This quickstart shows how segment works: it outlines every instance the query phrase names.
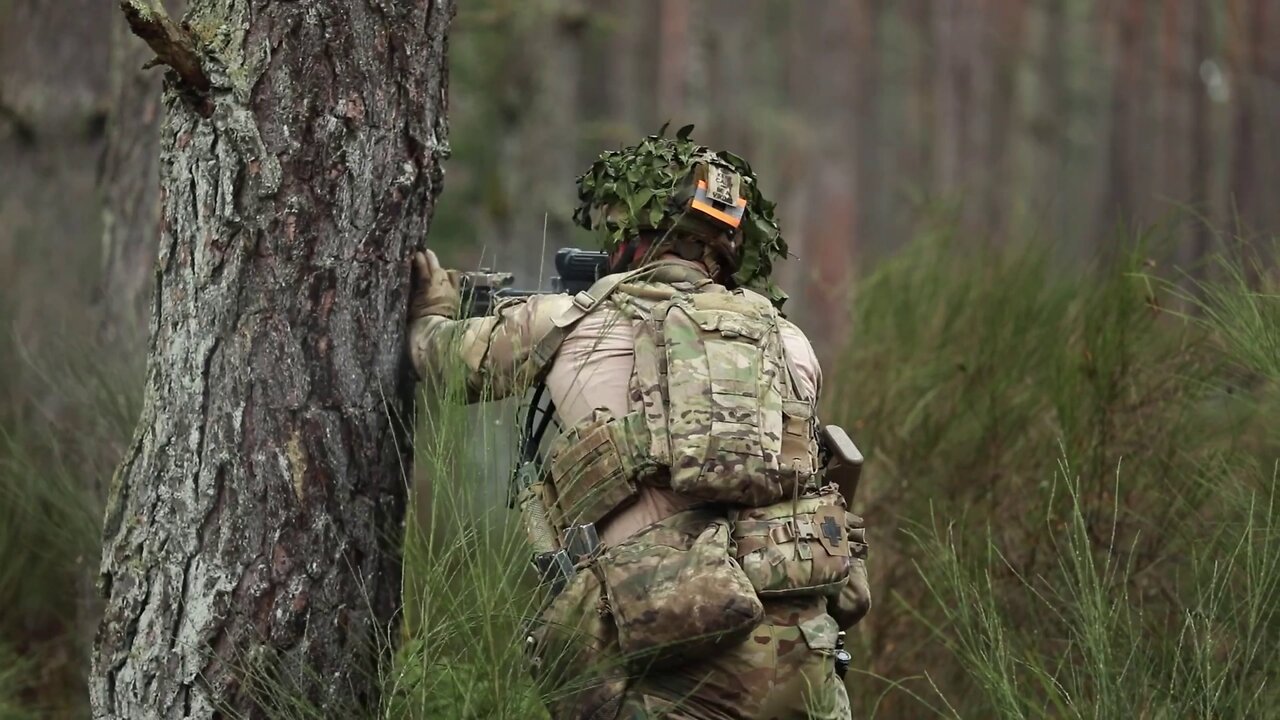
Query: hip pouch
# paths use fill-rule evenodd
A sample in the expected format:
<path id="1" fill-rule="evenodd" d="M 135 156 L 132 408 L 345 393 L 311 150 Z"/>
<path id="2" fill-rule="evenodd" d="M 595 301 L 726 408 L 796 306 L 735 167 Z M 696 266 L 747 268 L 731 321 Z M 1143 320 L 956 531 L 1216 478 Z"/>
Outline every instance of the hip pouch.
<path id="1" fill-rule="evenodd" d="M 737 509 L 730 512 L 733 529 L 732 535 L 736 548 L 734 554 L 760 597 L 777 597 L 838 594 L 849 579 L 852 559 L 843 499 L 834 485 L 828 485 L 817 492 L 804 494 L 762 507 Z"/>
<path id="2" fill-rule="evenodd" d="M 616 627 L 618 646 L 632 670 L 643 670 L 655 664 L 669 665 L 703 657 L 744 640 L 762 622 L 764 609 L 748 578 L 728 552 L 730 530 L 726 521 L 696 510 L 683 513 L 653 525 L 605 552 L 598 562 Z M 676 527 L 672 520 L 688 519 L 691 512 L 694 518 L 707 518 L 693 524 L 692 533 Z"/>

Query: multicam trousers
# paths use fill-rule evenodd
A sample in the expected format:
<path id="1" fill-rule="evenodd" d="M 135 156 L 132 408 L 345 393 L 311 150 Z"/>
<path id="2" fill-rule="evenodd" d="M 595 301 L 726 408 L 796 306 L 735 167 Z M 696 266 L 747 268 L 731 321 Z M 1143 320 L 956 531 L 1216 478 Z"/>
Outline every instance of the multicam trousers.
<path id="1" fill-rule="evenodd" d="M 663 673 L 657 668 L 629 684 L 616 720 L 648 720 L 662 717 L 671 720 L 848 720 L 851 716 L 848 696 L 842 681 L 835 674 L 833 657 L 838 629 L 835 621 L 825 612 L 825 599 L 820 597 L 767 600 L 765 620 L 746 641 L 722 654 Z"/>

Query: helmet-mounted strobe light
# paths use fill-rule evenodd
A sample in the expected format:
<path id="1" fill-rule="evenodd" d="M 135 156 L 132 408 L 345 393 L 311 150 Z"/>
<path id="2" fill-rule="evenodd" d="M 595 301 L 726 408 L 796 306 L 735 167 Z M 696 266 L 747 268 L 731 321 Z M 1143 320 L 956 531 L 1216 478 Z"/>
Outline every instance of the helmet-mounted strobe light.
<path id="1" fill-rule="evenodd" d="M 702 215 L 729 231 L 733 231 L 738 228 L 745 214 L 747 202 L 741 191 L 742 177 L 736 173 L 710 163 L 699 163 L 694 169 L 693 176 L 695 183 L 694 192 L 689 205 L 689 210 Z"/>

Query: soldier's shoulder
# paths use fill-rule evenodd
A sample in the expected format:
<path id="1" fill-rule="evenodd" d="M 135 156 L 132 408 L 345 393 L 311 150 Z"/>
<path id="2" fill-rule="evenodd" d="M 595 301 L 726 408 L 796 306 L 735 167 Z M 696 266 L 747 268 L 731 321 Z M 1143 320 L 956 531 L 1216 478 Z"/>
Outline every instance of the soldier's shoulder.
<path id="1" fill-rule="evenodd" d="M 788 319 L 778 316 L 779 329 L 782 340 L 789 352 L 802 354 L 816 366 L 817 362 L 816 354 L 811 341 L 799 326 Z"/>
<path id="2" fill-rule="evenodd" d="M 807 338 L 807 336 L 799 326 L 791 320 L 786 317 L 779 314 L 778 319 L 779 326 L 786 331 L 794 333 Z"/>

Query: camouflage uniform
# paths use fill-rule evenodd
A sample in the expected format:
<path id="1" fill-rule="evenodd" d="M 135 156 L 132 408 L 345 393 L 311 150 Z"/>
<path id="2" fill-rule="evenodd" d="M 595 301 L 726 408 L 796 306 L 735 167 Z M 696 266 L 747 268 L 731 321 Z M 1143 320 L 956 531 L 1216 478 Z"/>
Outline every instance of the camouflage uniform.
<path id="1" fill-rule="evenodd" d="M 818 594 L 801 597 L 764 598 L 747 636 L 716 648 L 706 657 L 665 669 L 670 660 L 655 661 L 642 670 L 632 667 L 625 678 L 602 682 L 591 692 L 552 705 L 553 718 L 640 718 L 661 717 L 707 719 L 848 718 L 850 714 L 845 688 L 834 672 L 833 657 L 837 630 L 836 621 L 826 612 L 828 599 Z M 410 337 L 412 358 L 419 375 L 429 381 L 463 376 L 471 399 L 492 398 L 521 392 L 545 375 L 547 365 L 560 360 L 539 356 L 539 349 L 574 301 L 566 295 L 535 296 L 504 303 L 489 317 L 453 321 L 457 301 L 433 258 L 420 260 L 419 275 L 430 277 L 430 284 L 414 311 Z M 641 295 L 672 286 L 683 291 L 725 292 L 699 272 L 693 278 L 685 268 L 677 282 L 650 281 L 630 290 Z M 706 528 L 707 512 L 696 510 L 677 513 L 657 523 L 693 538 Z M 646 349 L 637 338 L 636 364 Z M 631 628 L 627 618 L 617 621 L 624 633 Z"/>

